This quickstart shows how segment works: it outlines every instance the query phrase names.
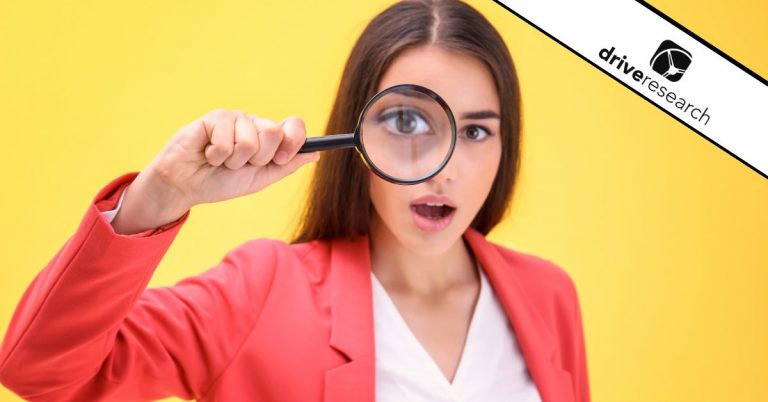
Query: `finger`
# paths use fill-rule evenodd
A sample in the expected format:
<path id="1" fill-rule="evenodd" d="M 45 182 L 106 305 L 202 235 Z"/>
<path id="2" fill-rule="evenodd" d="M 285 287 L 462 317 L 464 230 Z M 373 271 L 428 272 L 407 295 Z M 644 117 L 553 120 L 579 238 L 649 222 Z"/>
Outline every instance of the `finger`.
<path id="1" fill-rule="evenodd" d="M 275 152 L 285 136 L 282 127 L 276 123 L 268 119 L 252 116 L 251 118 L 258 131 L 258 140 L 260 144 L 260 148 L 258 152 L 250 158 L 249 163 L 256 166 L 262 166 L 266 165 L 273 159 Z"/>
<path id="2" fill-rule="evenodd" d="M 234 113 L 236 117 L 234 128 L 234 141 L 232 154 L 224 161 L 224 165 L 228 168 L 233 170 L 241 168 L 244 165 L 259 151 L 260 145 L 257 128 L 253 124 L 252 120 L 239 110 L 235 110 Z"/>
<path id="3" fill-rule="evenodd" d="M 206 131 L 206 125 L 203 120 L 203 116 L 184 126 L 177 131 L 166 145 L 166 147 L 170 147 L 176 144 L 181 145 L 183 148 L 195 153 L 199 153 L 204 151 L 206 146 L 210 144 L 210 133 Z"/>
<path id="4" fill-rule="evenodd" d="M 282 120 L 281 125 L 285 134 L 285 138 L 276 152 L 274 162 L 279 165 L 284 164 L 291 160 L 294 157 L 305 142 L 306 138 L 306 130 L 304 122 L 301 118 L 295 116 L 291 116 Z"/>
<path id="5" fill-rule="evenodd" d="M 210 136 L 210 144 L 206 147 L 204 152 L 208 163 L 214 166 L 220 166 L 231 154 L 233 150 L 234 140 L 234 133 L 235 115 L 224 109 L 217 109 L 210 112 L 203 117 L 203 123 L 205 126 L 205 130 Z"/>

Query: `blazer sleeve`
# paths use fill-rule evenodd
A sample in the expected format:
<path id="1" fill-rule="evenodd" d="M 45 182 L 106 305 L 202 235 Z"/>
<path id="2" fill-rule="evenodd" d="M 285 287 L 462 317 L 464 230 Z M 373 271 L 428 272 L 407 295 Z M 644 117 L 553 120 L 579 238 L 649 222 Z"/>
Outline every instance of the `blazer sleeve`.
<path id="1" fill-rule="evenodd" d="M 566 289 L 568 304 L 570 311 L 568 315 L 570 330 L 566 332 L 570 334 L 570 344 L 568 348 L 564 348 L 565 352 L 563 357 L 565 365 L 571 368 L 573 378 L 576 401 L 581 402 L 589 402 L 591 397 L 590 393 L 588 369 L 585 340 L 582 317 L 578 294 L 574 283 L 568 274 L 565 274 L 566 278 Z"/>
<path id="2" fill-rule="evenodd" d="M 271 284 L 276 256 L 270 241 L 250 241 L 227 253 L 220 263 L 202 274 L 185 279 L 170 287 L 146 289 L 152 274 L 189 215 L 189 211 L 178 220 L 162 227 L 131 235 L 116 234 L 101 212 L 114 207 L 121 192 L 139 173 L 134 171 L 117 178 L 99 191 L 77 229 L 28 287 L 14 313 L 0 351 L 0 382 L 23 398 L 34 401 L 152 400 L 172 396 L 188 399 L 201 398 L 227 366 L 253 326 Z M 245 269 L 257 264 L 258 269 Z"/>

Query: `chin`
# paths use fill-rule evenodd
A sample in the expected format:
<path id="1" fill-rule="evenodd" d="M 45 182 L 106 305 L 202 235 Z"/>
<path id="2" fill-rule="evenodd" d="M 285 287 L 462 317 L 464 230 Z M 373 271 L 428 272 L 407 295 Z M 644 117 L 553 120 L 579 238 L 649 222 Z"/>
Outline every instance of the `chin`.
<path id="1" fill-rule="evenodd" d="M 426 255 L 433 255 L 442 254 L 454 246 L 456 242 L 460 240 L 464 230 L 458 230 L 458 223 L 454 220 L 450 226 L 439 232 L 426 232 L 421 230 L 411 223 L 401 226 L 399 232 L 394 234 L 400 242 L 415 252 Z"/>

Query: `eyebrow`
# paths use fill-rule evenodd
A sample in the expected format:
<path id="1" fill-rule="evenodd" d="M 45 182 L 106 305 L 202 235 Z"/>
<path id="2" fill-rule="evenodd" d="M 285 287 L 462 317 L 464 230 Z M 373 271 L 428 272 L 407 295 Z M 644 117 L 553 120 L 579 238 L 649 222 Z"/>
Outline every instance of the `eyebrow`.
<path id="1" fill-rule="evenodd" d="M 434 100 L 432 97 L 422 92 L 416 90 L 410 89 L 405 89 L 398 92 L 397 93 L 398 95 L 402 95 L 408 97 L 412 97 L 420 99 L 429 100 Z"/>
<path id="2" fill-rule="evenodd" d="M 483 110 L 481 111 L 477 111 L 464 113 L 461 117 L 463 119 L 479 120 L 484 119 L 490 119 L 495 118 L 500 120 L 500 116 L 497 112 L 490 110 Z M 419 91 L 413 90 L 404 90 L 397 93 L 400 95 L 417 98 L 431 100 L 435 100 L 428 95 Z"/>
<path id="3" fill-rule="evenodd" d="M 485 110 L 481 111 L 469 112 L 462 115 L 462 119 L 489 119 L 493 118 L 500 119 L 500 115 L 497 112 L 489 110 Z"/>

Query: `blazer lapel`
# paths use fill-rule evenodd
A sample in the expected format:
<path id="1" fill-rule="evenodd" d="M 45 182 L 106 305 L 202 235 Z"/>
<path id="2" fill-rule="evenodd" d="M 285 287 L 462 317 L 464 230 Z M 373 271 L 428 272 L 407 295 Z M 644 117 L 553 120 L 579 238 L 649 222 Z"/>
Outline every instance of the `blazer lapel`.
<path id="1" fill-rule="evenodd" d="M 364 235 L 351 240 L 334 239 L 332 243 L 329 279 L 331 288 L 331 323 L 329 344 L 349 359 L 346 363 L 325 371 L 324 402 L 352 401 L 359 402 L 375 402 L 375 352 L 371 272 L 368 237 Z M 557 339 L 527 295 L 523 285 L 519 283 L 494 245 L 486 240 L 484 236 L 473 228 L 468 228 L 463 235 L 488 277 L 512 325 L 527 366 L 544 402 L 574 402 L 573 387 L 570 373 L 558 366 L 555 360 L 557 344 Z"/>
<path id="2" fill-rule="evenodd" d="M 555 360 L 557 345 L 557 339 L 527 295 L 526 291 L 509 268 L 509 263 L 505 261 L 494 244 L 488 242 L 482 234 L 473 228 L 468 228 L 463 235 L 487 275 L 510 321 L 527 366 L 544 402 L 574 402 L 573 386 L 570 373 L 558 366 Z"/>
<path id="3" fill-rule="evenodd" d="M 375 356 L 373 311 L 368 236 L 359 236 L 352 241 L 341 239 L 334 239 L 332 243 L 329 279 L 331 288 L 331 323 L 329 344 L 349 359 L 346 363 L 325 371 L 324 402 L 356 401 L 363 402 L 375 402 Z"/>

